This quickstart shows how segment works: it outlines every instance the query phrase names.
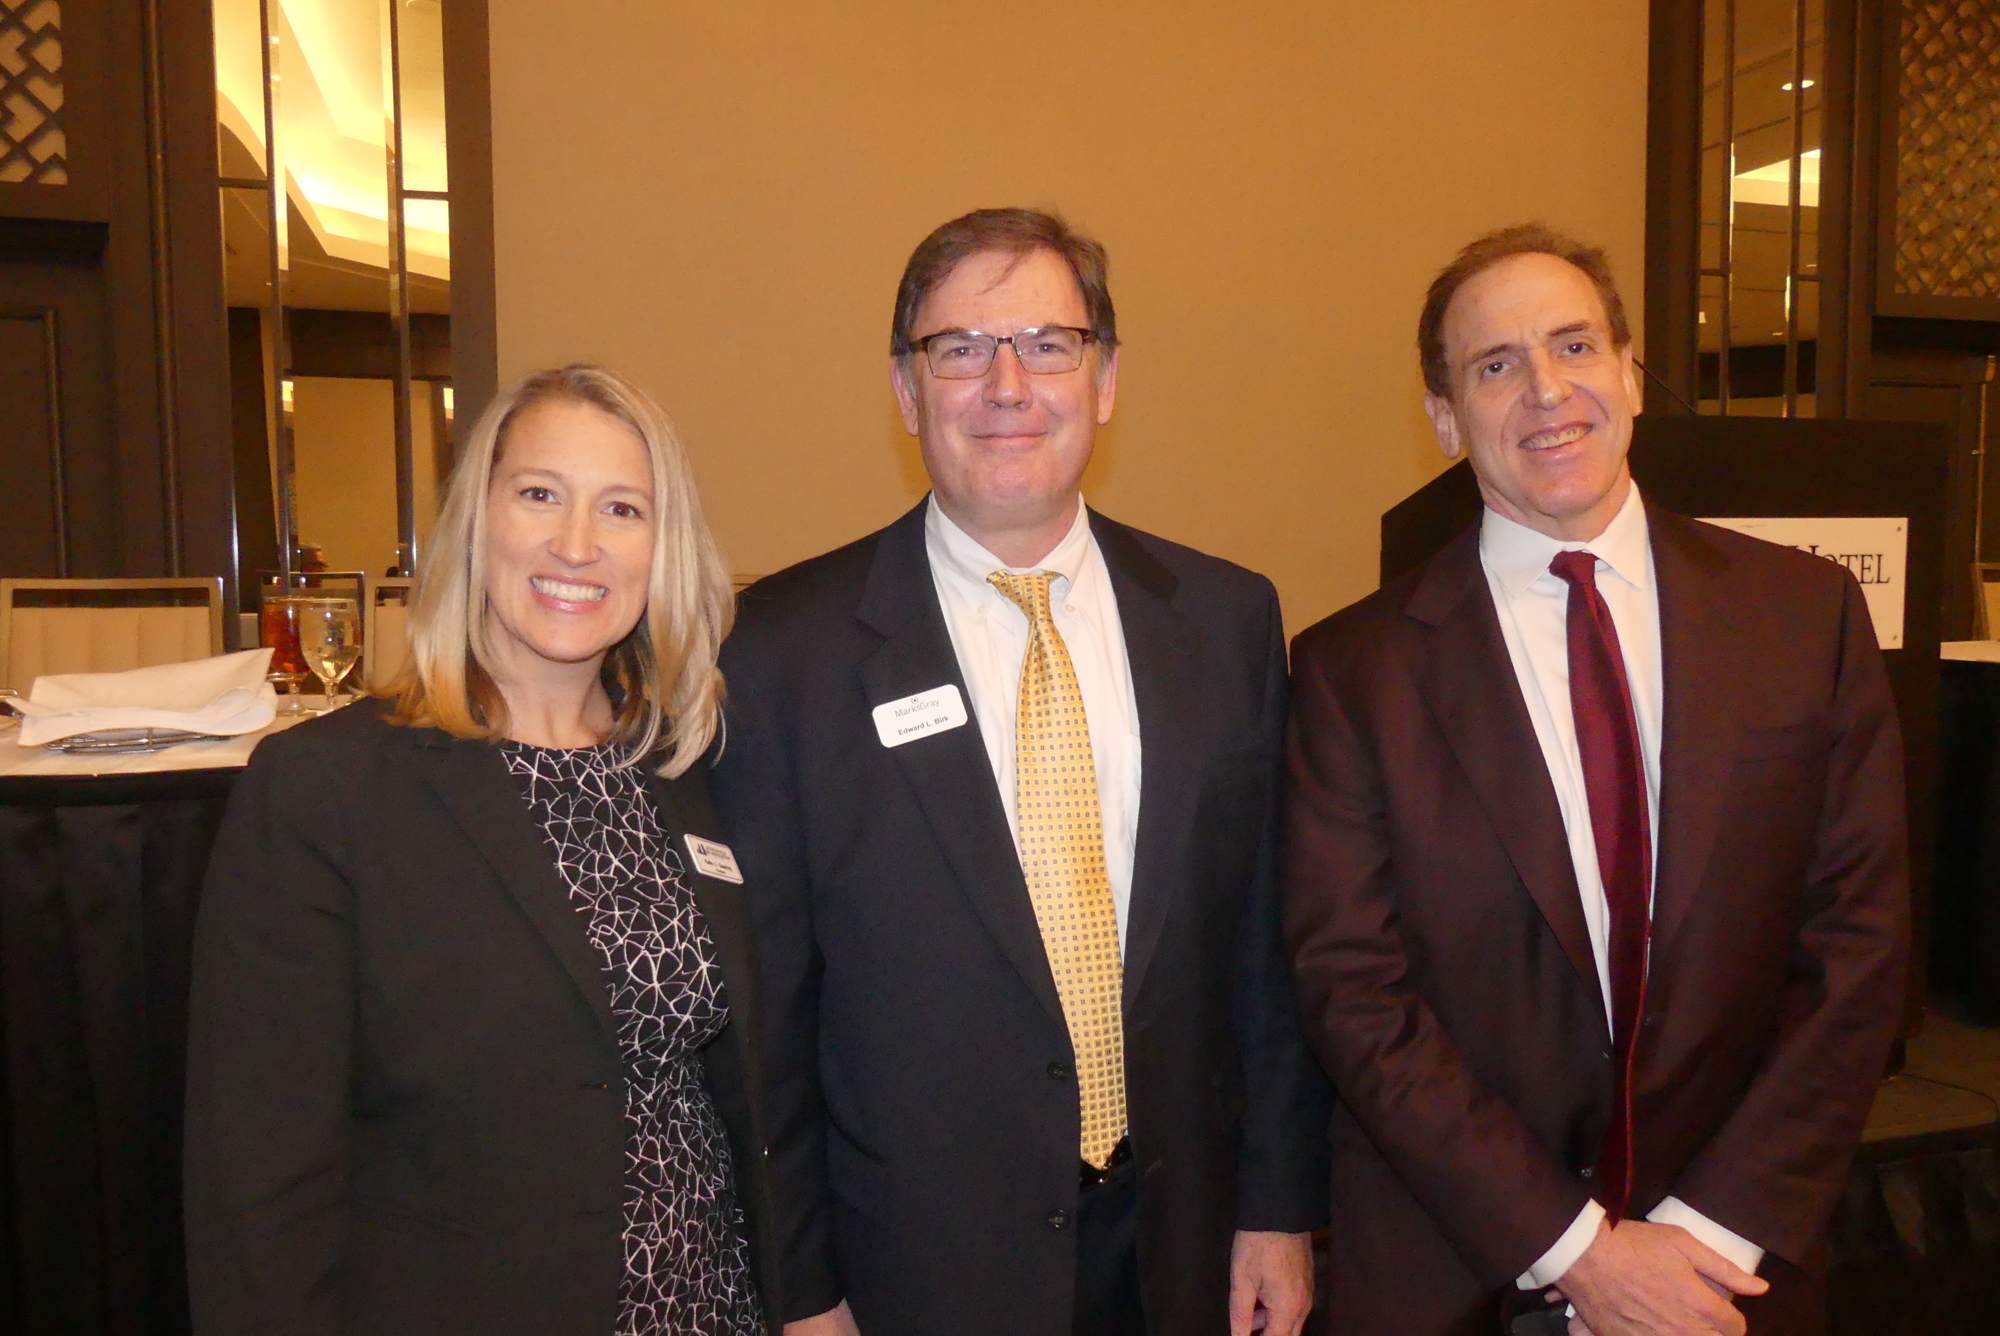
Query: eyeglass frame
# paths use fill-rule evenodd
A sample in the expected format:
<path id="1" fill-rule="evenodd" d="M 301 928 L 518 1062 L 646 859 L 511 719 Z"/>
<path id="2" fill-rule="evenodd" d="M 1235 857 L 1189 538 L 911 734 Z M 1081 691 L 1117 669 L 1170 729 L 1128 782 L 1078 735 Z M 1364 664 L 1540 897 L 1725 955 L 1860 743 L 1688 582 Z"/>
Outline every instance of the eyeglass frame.
<path id="1" fill-rule="evenodd" d="M 1087 328 L 1054 324 L 1023 329 L 1011 336 L 994 336 L 978 330 L 959 328 L 944 329 L 909 341 L 910 355 L 922 354 L 933 375 L 941 379 L 972 380 L 988 374 L 998 359 L 1001 345 L 1009 346 L 1025 374 L 1038 375 L 1068 374 L 1082 368 L 1083 361 L 1081 352 L 1076 366 L 1060 370 L 1038 371 L 1028 367 L 1021 359 L 1015 340 L 1055 331 L 1068 332 L 1079 336 L 1085 349 L 1103 342 L 1095 331 Z M 964 376 L 947 376 L 940 372 L 930 356 L 930 346 L 936 339 L 953 336 L 973 336 L 994 341 L 991 357 L 980 371 Z"/>

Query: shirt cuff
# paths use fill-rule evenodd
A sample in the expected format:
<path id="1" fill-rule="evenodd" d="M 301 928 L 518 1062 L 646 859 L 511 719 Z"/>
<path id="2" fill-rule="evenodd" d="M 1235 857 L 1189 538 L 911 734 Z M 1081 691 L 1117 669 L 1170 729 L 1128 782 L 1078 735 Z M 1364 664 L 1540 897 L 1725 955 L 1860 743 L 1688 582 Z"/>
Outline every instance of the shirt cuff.
<path id="1" fill-rule="evenodd" d="M 1573 1222 L 1548 1250 L 1524 1273 L 1517 1279 L 1517 1287 L 1524 1290 L 1538 1289 L 1555 1285 L 1563 1274 L 1580 1258 L 1594 1240 L 1607 1213 L 1601 1205 L 1593 1199 L 1587 1201 Z"/>
<path id="2" fill-rule="evenodd" d="M 1668 1196 L 1648 1214 L 1648 1220 L 1656 1224 L 1678 1226 L 1749 1274 L 1755 1275 L 1764 1255 L 1764 1249 L 1711 1220 L 1676 1197 Z"/>

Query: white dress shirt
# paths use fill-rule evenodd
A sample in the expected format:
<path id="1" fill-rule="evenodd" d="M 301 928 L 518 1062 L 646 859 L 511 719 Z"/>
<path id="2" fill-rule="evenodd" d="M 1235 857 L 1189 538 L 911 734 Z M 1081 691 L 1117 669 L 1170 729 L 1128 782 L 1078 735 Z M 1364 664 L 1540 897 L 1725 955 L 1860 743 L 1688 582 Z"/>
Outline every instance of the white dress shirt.
<path id="1" fill-rule="evenodd" d="M 1603 533 L 1589 542 L 1561 542 L 1486 509 L 1483 516 L 1479 553 L 1508 653 L 1558 800 L 1607 1015 L 1611 1013 L 1608 955 L 1609 909 L 1600 871 L 1569 692 L 1567 634 L 1568 584 L 1548 569 L 1557 552 L 1588 548 L 1597 558 L 1597 585 L 1616 627 L 1640 737 L 1653 849 L 1657 860 L 1663 684 L 1658 595 L 1646 516 L 1636 485 Z M 1709 1219 L 1673 1196 L 1647 1214 L 1652 1222 L 1680 1226 L 1744 1270 L 1754 1273 L 1764 1250 Z M 1595 1200 L 1588 1202 L 1573 1223 L 1517 1282 L 1523 1289 L 1554 1285 L 1594 1240 L 1606 1212 Z"/>
<path id="2" fill-rule="evenodd" d="M 1080 500 L 1071 530 L 1044 559 L 1030 567 L 1008 567 L 945 515 L 933 494 L 927 509 L 925 525 L 927 555 L 949 635 L 1018 849 L 1019 832 L 1015 780 L 1019 683 L 1031 631 L 1025 612 L 986 581 L 994 571 L 1051 572 L 1050 601 L 1053 621 L 1066 646 L 1082 695 L 1096 769 L 1104 849 L 1122 953 L 1126 945 L 1141 775 L 1139 724 L 1122 624 L 1107 568 L 1090 528 L 1087 510 Z"/>

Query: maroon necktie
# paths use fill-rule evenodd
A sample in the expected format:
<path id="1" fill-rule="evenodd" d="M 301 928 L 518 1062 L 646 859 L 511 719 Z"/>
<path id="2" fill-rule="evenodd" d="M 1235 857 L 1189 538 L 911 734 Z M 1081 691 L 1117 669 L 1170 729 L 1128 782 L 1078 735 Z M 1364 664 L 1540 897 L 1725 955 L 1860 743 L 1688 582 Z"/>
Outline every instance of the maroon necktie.
<path id="1" fill-rule="evenodd" d="M 1595 584 L 1596 556 L 1587 551 L 1560 552 L 1551 562 L 1551 571 L 1570 586 L 1566 621 L 1570 696 L 1600 873 L 1609 909 L 1609 966 L 1614 1068 L 1614 1103 L 1597 1166 L 1600 1199 L 1614 1224 L 1624 1217 L 1630 1202 L 1633 1129 L 1630 1082 L 1638 1024 L 1643 1006 L 1650 930 L 1651 849 L 1643 757 L 1636 717 L 1617 634 L 1609 609 Z"/>

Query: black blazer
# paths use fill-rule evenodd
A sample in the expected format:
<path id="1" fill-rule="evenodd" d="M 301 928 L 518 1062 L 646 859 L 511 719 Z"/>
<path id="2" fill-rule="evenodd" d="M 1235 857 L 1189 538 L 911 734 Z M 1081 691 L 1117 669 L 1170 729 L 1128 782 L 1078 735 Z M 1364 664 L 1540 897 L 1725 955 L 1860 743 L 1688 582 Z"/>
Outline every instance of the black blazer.
<path id="1" fill-rule="evenodd" d="M 752 586 L 723 655 L 732 700 L 727 743 L 713 779 L 717 803 L 747 877 L 763 969 L 774 1182 L 789 1319 L 850 1300 L 863 1336 L 1066 1336 L 1072 1326 L 1080 1112 L 1067 1030 L 977 720 L 888 750 L 870 718 L 873 706 L 948 683 L 965 689 L 929 571 L 921 505 L 888 529 Z M 1129 1126 L 1141 1177 L 1140 1250 L 1142 1296 L 1154 1336 L 1225 1331 L 1230 1243 L 1235 1229 L 1306 1231 L 1324 1222 L 1324 1082 L 1299 1033 L 1280 947 L 1274 873 L 1274 800 L 1287 693 L 1282 629 L 1274 590 L 1261 576 L 1092 515 L 1123 623 L 1141 727 L 1143 780 L 1124 978 Z"/>
<path id="2" fill-rule="evenodd" d="M 196 931 L 188 1080 L 186 1202 L 191 1299 L 197 1336 L 438 1333 L 604 1336 L 614 1328 L 621 1273 L 625 1144 L 622 1067 L 601 966 L 534 819 L 494 745 L 385 723 L 381 703 L 362 703 L 266 740 L 237 784 L 210 868 Z M 689 878 L 716 945 L 733 1018 L 702 1056 L 727 1129 L 768 1315 L 775 1313 L 758 1073 L 757 969 L 741 887 L 695 874 Z M 699 767 L 678 780 L 652 783 L 669 832 L 716 835 Z"/>

